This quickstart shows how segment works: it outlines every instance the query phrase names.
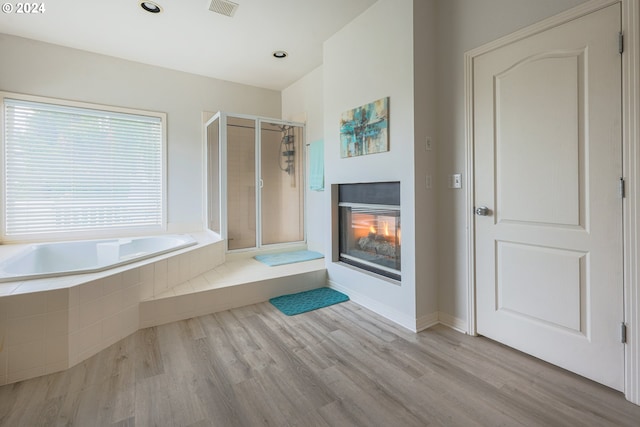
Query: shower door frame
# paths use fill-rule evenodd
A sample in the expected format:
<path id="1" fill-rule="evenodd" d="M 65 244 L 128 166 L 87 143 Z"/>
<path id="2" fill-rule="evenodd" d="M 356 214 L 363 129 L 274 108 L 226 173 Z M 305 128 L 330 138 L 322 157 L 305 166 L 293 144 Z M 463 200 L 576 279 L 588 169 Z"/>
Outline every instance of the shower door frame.
<path id="1" fill-rule="evenodd" d="M 306 178 L 306 127 L 303 123 L 252 115 L 218 112 L 207 121 L 204 126 L 205 150 L 204 160 L 205 164 L 205 189 L 204 193 L 205 199 L 204 204 L 205 210 L 206 228 L 209 229 L 209 223 L 208 219 L 210 174 L 209 167 L 209 145 L 207 127 L 216 120 L 219 120 L 219 168 L 220 174 L 218 178 L 220 199 L 220 228 L 221 236 L 225 241 L 225 249 L 227 253 L 238 253 L 306 244 L 307 234 L 307 216 L 306 201 L 307 197 Z M 262 186 L 261 145 L 261 123 L 300 127 L 302 132 L 302 139 L 300 153 L 301 183 L 303 189 L 302 193 L 303 239 L 299 241 L 262 245 Z M 255 159 L 254 169 L 255 173 L 256 239 L 256 246 L 247 248 L 235 249 L 230 250 L 228 236 L 227 171 L 227 117 L 250 120 L 255 122 L 255 135 L 254 139 Z"/>

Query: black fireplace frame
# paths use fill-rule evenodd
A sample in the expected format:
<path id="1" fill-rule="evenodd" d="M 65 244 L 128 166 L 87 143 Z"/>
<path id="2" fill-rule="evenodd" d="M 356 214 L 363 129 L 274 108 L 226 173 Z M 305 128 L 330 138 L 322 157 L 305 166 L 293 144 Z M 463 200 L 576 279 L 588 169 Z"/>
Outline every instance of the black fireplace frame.
<path id="1" fill-rule="evenodd" d="M 344 215 L 340 209 L 340 204 L 344 205 L 366 206 L 374 210 L 388 211 L 389 210 L 397 211 L 400 217 L 400 182 L 377 182 L 373 183 L 338 184 L 338 202 L 339 206 L 338 225 L 338 229 L 343 230 Z M 360 262 L 343 256 L 348 250 L 344 247 L 346 240 L 339 232 L 338 237 L 339 261 L 367 271 L 376 274 L 399 281 L 401 280 L 401 270 L 399 264 L 397 270 L 391 271 L 382 268 L 378 268 L 370 263 Z M 397 253 L 398 260 L 401 260 L 401 254 Z M 397 248 L 400 250 L 401 246 Z"/>

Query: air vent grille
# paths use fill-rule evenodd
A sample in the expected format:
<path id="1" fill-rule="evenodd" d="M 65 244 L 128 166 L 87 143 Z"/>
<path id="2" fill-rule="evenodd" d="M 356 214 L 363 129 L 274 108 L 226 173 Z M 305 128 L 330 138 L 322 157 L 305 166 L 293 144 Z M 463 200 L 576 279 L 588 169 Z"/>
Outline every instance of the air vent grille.
<path id="1" fill-rule="evenodd" d="M 232 17 L 235 13 L 239 5 L 236 3 L 226 0 L 212 0 L 209 7 L 209 10 L 227 16 Z"/>

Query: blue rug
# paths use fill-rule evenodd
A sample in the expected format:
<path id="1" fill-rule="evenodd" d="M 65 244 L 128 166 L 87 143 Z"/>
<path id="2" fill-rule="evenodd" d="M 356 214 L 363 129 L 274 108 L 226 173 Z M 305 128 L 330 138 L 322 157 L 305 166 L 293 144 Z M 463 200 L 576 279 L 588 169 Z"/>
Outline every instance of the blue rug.
<path id="1" fill-rule="evenodd" d="M 304 250 L 298 251 L 261 255 L 257 255 L 253 258 L 269 266 L 275 266 L 306 261 L 323 258 L 323 255 L 317 252 Z"/>
<path id="2" fill-rule="evenodd" d="M 294 294 L 284 295 L 270 299 L 269 302 L 286 315 L 291 316 L 325 307 L 350 300 L 348 296 L 342 293 L 329 288 L 324 287 Z"/>

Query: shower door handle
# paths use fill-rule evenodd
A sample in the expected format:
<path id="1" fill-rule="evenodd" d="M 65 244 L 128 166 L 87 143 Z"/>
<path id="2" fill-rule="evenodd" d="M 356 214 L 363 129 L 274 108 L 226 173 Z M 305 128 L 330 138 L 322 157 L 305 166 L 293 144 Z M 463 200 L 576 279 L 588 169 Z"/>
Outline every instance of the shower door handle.
<path id="1" fill-rule="evenodd" d="M 261 190 L 264 186 L 264 182 L 263 179 L 260 178 L 259 181 L 259 187 Z"/>

